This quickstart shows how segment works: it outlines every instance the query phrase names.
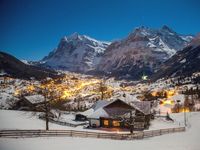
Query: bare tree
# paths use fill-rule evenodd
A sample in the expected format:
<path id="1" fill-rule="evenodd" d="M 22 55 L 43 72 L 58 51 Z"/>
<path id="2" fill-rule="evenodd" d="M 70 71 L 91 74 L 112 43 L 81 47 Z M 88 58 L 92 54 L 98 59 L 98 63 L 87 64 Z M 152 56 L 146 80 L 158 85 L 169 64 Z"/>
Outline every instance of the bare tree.
<path id="1" fill-rule="evenodd" d="M 107 90 L 107 86 L 106 88 L 105 84 L 104 81 L 100 82 L 99 90 L 101 94 L 101 99 L 102 101 L 105 97 L 105 93 Z"/>
<path id="2" fill-rule="evenodd" d="M 54 100 L 55 98 L 56 100 L 56 96 L 53 94 L 56 92 L 52 91 L 50 92 L 48 88 L 41 89 L 40 87 L 40 95 L 41 93 L 44 97 L 44 101 L 36 107 L 38 107 L 38 110 L 40 110 L 44 112 L 44 116 L 41 117 L 44 118 L 46 123 L 46 130 L 49 130 L 49 122 L 50 120 L 53 116 L 52 117 L 53 113 L 51 112 L 52 108 L 52 105 L 51 105 Z"/>
<path id="3" fill-rule="evenodd" d="M 47 102 L 47 93 L 48 92 L 44 91 L 44 108 L 45 116 L 46 126 L 46 130 L 49 130 L 49 118 L 50 108 L 50 104 L 51 103 Z M 46 89 L 45 88 L 45 90 L 46 90 Z"/>

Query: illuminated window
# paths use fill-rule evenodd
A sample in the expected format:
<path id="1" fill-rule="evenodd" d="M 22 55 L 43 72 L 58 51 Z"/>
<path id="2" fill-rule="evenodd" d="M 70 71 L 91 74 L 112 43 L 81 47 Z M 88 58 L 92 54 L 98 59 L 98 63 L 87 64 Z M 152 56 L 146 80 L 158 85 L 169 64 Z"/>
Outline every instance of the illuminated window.
<path id="1" fill-rule="evenodd" d="M 108 120 L 104 120 L 103 122 L 105 126 L 108 126 L 109 125 L 109 121 Z"/>
<path id="2" fill-rule="evenodd" d="M 118 121 L 112 121 L 113 126 L 115 127 L 119 127 L 120 126 L 120 122 Z"/>

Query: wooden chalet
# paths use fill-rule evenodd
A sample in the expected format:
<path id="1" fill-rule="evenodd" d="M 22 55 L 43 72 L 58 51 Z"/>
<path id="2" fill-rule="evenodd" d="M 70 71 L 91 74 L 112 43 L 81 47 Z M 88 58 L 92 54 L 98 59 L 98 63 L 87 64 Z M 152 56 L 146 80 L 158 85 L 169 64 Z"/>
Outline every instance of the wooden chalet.
<path id="1" fill-rule="evenodd" d="M 98 102 L 101 104 L 95 104 L 94 111 L 94 112 L 87 117 L 89 121 L 89 125 L 92 127 L 98 127 L 117 128 L 130 128 L 131 125 L 135 130 L 141 130 L 149 127 L 150 123 L 150 102 L 137 102 L 129 104 L 119 99 L 116 100 L 112 101 L 102 101 Z M 130 122 L 131 117 L 133 120 Z"/>

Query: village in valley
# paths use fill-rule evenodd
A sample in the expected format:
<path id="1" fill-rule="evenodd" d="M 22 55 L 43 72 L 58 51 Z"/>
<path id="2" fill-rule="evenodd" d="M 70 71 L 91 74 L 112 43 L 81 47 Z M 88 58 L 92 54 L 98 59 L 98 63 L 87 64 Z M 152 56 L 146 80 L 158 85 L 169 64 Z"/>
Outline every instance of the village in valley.
<path id="1" fill-rule="evenodd" d="M 188 113 L 191 112 L 200 110 L 199 92 L 200 88 L 197 83 L 200 77 L 200 73 L 195 73 L 189 78 L 180 79 L 176 78 L 162 79 L 152 83 L 150 80 L 141 78 L 140 82 L 136 82 L 124 80 L 115 80 L 114 78 L 96 77 L 89 75 L 84 75 L 76 73 L 62 72 L 60 77 L 54 79 L 49 78 L 39 81 L 32 78 L 29 80 L 23 80 L 10 77 L 2 70 L 0 82 L 1 84 L 1 95 L 0 100 L 1 111 L 5 113 L 5 110 L 10 110 L 10 113 L 21 111 L 29 113 L 34 112 L 32 116 L 44 121 L 46 121 L 46 125 L 43 129 L 51 130 L 56 128 L 49 127 L 49 123 L 59 125 L 62 129 L 66 129 L 97 132 L 124 133 L 134 133 L 134 131 L 147 131 L 174 128 L 185 127 L 188 121 Z M 174 118 L 172 114 L 176 114 L 180 113 L 183 114 L 182 120 Z M 1 124 L 2 128 L 6 128 L 8 125 Z"/>
<path id="2" fill-rule="evenodd" d="M 136 82 L 125 80 L 117 80 L 113 78 L 97 77 L 75 73 L 65 72 L 60 72 L 61 76 L 54 79 L 49 77 L 43 80 L 36 80 L 32 78 L 29 80 L 18 79 L 11 77 L 2 70 L 0 80 L 1 85 L 0 106 L 1 106 L 0 115 L 2 121 L 0 127 L 2 131 L 1 136 L 10 137 L 18 137 L 18 134 L 22 134 L 23 137 L 35 137 L 45 136 L 49 137 L 53 136 L 56 137 L 65 136 L 70 137 L 93 138 L 116 140 L 131 140 L 164 136 L 163 134 L 173 135 L 176 131 L 180 134 L 188 131 L 191 125 L 191 117 L 199 117 L 198 113 L 193 113 L 200 111 L 200 91 L 199 83 L 200 73 L 195 73 L 189 78 L 177 78 L 161 79 L 155 82 L 150 82 L 146 76 L 145 81 L 142 76 L 140 81 Z M 15 129 L 20 132 L 17 134 L 3 132 L 5 129 L 9 131 Z M 42 133 L 46 130 L 50 132 Z M 25 132 L 24 135 L 20 131 Z"/>
<path id="3" fill-rule="evenodd" d="M 200 88 L 199 84 L 200 78 L 200 72 L 195 72 L 189 77 L 179 77 L 162 78 L 153 82 L 144 73 L 141 77 L 141 79 L 136 81 L 105 76 L 96 76 L 64 71 L 59 71 L 58 76 L 53 78 L 49 77 L 39 80 L 32 77 L 28 79 L 21 79 L 10 76 L 5 70 L 0 70 L 0 114 L 1 122 L 0 126 L 2 139 L 7 138 L 16 138 L 19 140 L 8 140 L 7 147 L 13 146 L 17 145 L 18 149 L 29 147 L 28 140 L 34 145 L 38 146 L 38 149 L 47 149 L 46 145 L 53 147 L 57 146 L 64 150 L 66 146 L 65 138 L 74 147 L 80 147 L 75 142 L 82 142 L 81 145 L 85 147 L 87 142 L 94 140 L 93 143 L 102 144 L 111 140 L 112 142 L 107 143 L 107 147 L 116 148 L 115 140 L 125 141 L 119 145 L 130 148 L 131 144 L 134 147 L 144 147 L 144 143 L 154 149 L 155 142 L 160 141 L 163 145 L 166 140 L 175 148 L 177 144 L 173 139 L 178 138 L 178 143 L 186 142 L 179 147 L 182 148 L 191 144 L 196 144 L 195 140 L 198 136 L 200 103 Z M 42 141 L 49 144 L 40 146 Z M 18 142 L 23 145 L 15 144 L 8 144 Z M 142 142 L 136 142 L 139 138 Z M 144 139 L 149 139 L 148 143 Z M 51 144 L 55 142 L 61 144 Z M 135 141 L 130 144 L 129 141 Z"/>

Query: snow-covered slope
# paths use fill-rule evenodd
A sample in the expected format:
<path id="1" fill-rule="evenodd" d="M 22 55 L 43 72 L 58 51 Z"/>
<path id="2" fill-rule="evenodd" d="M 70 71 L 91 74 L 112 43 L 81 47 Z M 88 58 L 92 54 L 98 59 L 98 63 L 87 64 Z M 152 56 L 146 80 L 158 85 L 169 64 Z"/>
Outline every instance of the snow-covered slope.
<path id="1" fill-rule="evenodd" d="M 184 76 L 191 76 L 193 73 L 198 72 L 200 71 L 200 66 L 199 68 L 200 60 L 200 34 L 196 36 L 187 47 L 180 51 L 167 61 L 162 65 L 161 65 L 160 69 L 157 73 L 152 76 L 152 79 L 157 79 L 165 77 Z"/>
<path id="2" fill-rule="evenodd" d="M 65 70 L 72 71 L 76 71 L 84 73 L 89 72 L 100 72 L 112 74 L 116 76 L 129 76 L 133 78 L 141 77 L 142 74 L 151 74 L 159 68 L 160 64 L 167 60 L 171 57 L 178 51 L 182 49 L 192 40 L 193 36 L 180 35 L 168 27 L 164 26 L 159 29 L 153 29 L 146 27 L 142 26 L 142 27 L 137 28 L 124 39 L 117 41 L 111 43 L 98 41 L 87 36 L 76 33 L 66 37 L 66 36 L 62 38 L 57 48 L 50 52 L 48 56 L 44 57 L 38 64 L 55 69 Z"/>
<path id="3" fill-rule="evenodd" d="M 110 43 L 108 42 L 104 42 L 98 41 L 94 39 L 84 35 L 80 35 L 77 33 L 75 33 L 67 37 L 66 36 L 62 38 L 57 48 L 50 52 L 49 55 L 44 58 L 41 62 L 46 66 L 56 69 L 75 71 L 88 72 L 86 71 L 94 70 L 96 66 L 99 62 L 99 60 L 107 47 Z"/>
<path id="4" fill-rule="evenodd" d="M 128 74 L 134 77 L 140 76 L 144 72 L 148 74 L 152 73 L 161 63 L 168 59 L 172 56 L 178 51 L 185 47 L 192 38 L 187 36 L 181 36 L 168 27 L 164 26 L 159 29 L 151 29 L 147 27 L 141 27 L 137 28 L 126 38 L 122 40 L 114 42 L 108 47 L 105 53 L 98 66 L 98 71 L 110 72 L 115 74 L 126 75 Z"/>

